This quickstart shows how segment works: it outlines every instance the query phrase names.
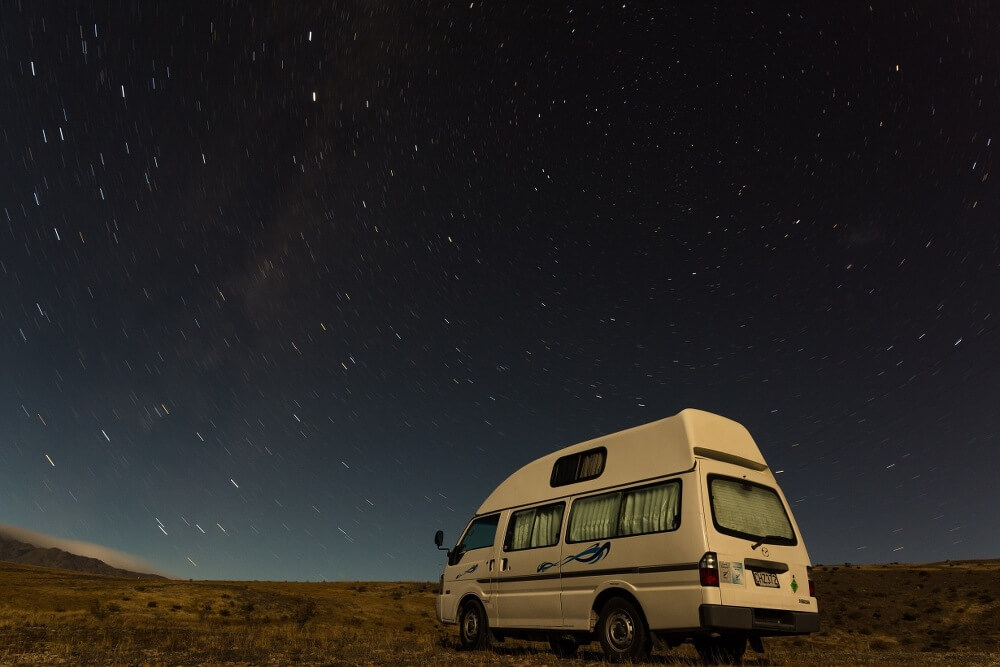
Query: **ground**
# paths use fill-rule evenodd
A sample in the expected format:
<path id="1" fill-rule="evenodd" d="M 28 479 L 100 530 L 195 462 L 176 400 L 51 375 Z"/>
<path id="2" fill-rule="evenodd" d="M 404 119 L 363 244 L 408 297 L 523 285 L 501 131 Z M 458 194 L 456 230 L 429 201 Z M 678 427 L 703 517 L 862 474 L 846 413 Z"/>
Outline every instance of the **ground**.
<path id="1" fill-rule="evenodd" d="M 586 665 L 604 662 L 598 643 L 584 648 L 576 660 L 559 661 L 544 644 L 509 640 L 487 652 L 467 653 L 458 651 L 456 626 L 440 626 L 433 615 L 436 584 L 369 582 L 308 583 L 133 580 L 0 563 L 0 664 L 137 664 L 554 665 Z M 748 651 L 747 665 L 795 665 L 1000 664 L 1000 560 L 913 564 L 817 566 L 813 571 L 822 612 L 822 631 L 809 637 L 766 639 L 763 657 Z M 687 645 L 672 650 L 656 649 L 651 660 L 654 664 L 698 664 L 695 651 Z"/>

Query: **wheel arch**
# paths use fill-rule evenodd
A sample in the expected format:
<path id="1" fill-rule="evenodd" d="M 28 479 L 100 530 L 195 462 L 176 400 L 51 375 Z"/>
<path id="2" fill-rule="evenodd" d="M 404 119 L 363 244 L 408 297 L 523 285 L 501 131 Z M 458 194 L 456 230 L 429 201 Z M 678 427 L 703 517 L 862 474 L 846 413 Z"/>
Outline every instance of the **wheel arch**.
<path id="1" fill-rule="evenodd" d="M 619 597 L 627 600 L 635 606 L 641 616 L 641 621 L 645 626 L 647 631 L 649 631 L 649 627 L 644 608 L 634 593 L 627 588 L 618 586 L 611 586 L 604 589 L 596 596 L 592 605 L 590 629 L 592 631 L 595 629 L 597 620 L 603 607 L 608 600 L 612 598 Z"/>
<path id="2" fill-rule="evenodd" d="M 474 591 L 468 591 L 459 598 L 456 607 L 456 619 L 460 611 L 467 602 L 471 600 L 474 600 L 482 606 L 487 615 L 487 619 L 489 616 L 489 610 L 481 595 L 478 592 L 473 590 Z"/>

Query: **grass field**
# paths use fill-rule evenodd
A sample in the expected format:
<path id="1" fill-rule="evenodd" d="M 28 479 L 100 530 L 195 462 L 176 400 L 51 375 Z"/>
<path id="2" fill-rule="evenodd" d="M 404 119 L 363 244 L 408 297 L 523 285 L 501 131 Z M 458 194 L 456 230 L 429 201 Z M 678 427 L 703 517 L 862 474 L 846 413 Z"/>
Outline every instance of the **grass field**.
<path id="1" fill-rule="evenodd" d="M 560 661 L 542 644 L 508 640 L 490 652 L 459 653 L 455 627 L 438 625 L 433 610 L 436 583 L 347 583 L 207 582 L 123 579 L 0 563 L 0 664 L 186 664 L 505 665 L 584 665 L 604 662 L 597 643 L 583 649 L 577 659 Z M 795 665 L 1000 664 L 1000 560 L 917 565 L 819 566 L 813 571 L 823 616 L 822 632 L 807 638 L 766 639 L 763 657 L 747 651 L 747 665 Z M 656 649 L 651 662 L 661 664 L 698 664 L 695 651 L 688 645 L 669 651 Z"/>

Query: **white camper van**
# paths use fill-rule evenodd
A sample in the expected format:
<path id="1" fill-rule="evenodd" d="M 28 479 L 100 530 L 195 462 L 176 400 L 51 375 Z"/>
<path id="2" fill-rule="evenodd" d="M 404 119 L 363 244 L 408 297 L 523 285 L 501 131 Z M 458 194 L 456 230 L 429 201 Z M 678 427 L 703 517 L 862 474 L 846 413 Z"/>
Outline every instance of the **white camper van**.
<path id="1" fill-rule="evenodd" d="M 610 661 L 637 660 L 649 655 L 654 640 L 669 647 L 691 640 L 705 660 L 739 661 L 748 643 L 762 653 L 761 637 L 810 633 L 819 630 L 818 606 L 810 576 L 810 559 L 788 504 L 753 439 L 742 425 L 712 413 L 687 408 L 678 415 L 571 446 L 530 462 L 497 487 L 481 505 L 455 547 L 449 551 L 436 606 L 438 621 L 459 626 L 460 645 L 471 650 L 508 637 L 547 640 L 558 656 L 572 656 L 579 645 L 598 640 Z M 440 549 L 444 538 L 439 530 L 434 539 Z"/>

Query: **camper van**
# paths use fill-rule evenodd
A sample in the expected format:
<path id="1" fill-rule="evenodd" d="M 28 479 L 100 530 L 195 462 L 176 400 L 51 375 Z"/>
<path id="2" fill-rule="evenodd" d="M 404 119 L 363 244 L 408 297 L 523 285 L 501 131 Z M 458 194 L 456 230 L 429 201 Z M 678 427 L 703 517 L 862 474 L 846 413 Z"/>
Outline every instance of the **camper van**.
<path id="1" fill-rule="evenodd" d="M 657 646 L 673 647 L 691 641 L 705 661 L 739 662 L 748 644 L 763 653 L 762 637 L 806 634 L 819 630 L 819 617 L 808 554 L 787 502 L 754 440 L 740 423 L 704 411 L 687 409 L 674 416 L 568 447 L 531 462 L 514 472 L 485 499 L 448 555 L 435 610 L 439 622 L 458 625 L 459 643 L 464 649 L 480 649 L 508 637 L 547 641 L 559 657 L 572 657 L 580 645 L 599 641 L 609 662 L 642 660 Z M 443 550 L 443 532 L 438 530 L 434 542 Z"/>

